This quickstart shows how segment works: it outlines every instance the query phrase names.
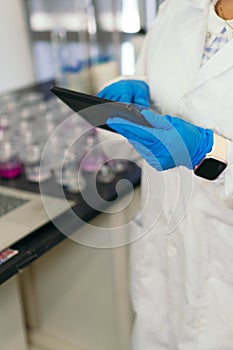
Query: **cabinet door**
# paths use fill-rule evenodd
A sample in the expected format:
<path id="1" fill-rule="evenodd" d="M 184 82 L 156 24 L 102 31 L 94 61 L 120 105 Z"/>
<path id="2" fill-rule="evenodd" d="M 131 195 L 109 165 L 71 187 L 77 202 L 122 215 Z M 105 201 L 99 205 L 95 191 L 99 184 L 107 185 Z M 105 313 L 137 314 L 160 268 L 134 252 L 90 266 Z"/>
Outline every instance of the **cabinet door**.
<path id="1" fill-rule="evenodd" d="M 14 349 L 21 350 L 25 350 L 27 349 L 25 333 L 23 313 L 22 312 L 21 300 L 16 276 L 6 282 L 0 286 L 0 332 L 1 346 L 0 346 L 2 350 L 10 350 Z"/>
<path id="2" fill-rule="evenodd" d="M 51 350 L 67 349 L 72 350 L 129 350 L 133 317 L 129 295 L 128 256 L 128 245 L 114 248 L 95 248 L 82 245 L 71 240 L 67 240 L 61 244 L 31 265 L 32 278 L 36 295 L 39 326 L 34 328 L 30 333 L 30 339 L 33 344 Z M 124 206 L 130 199 L 126 196 L 116 204 L 117 209 L 125 207 L 125 210 L 116 210 L 115 214 L 102 214 L 81 229 L 83 235 L 88 234 L 89 225 L 101 227 L 114 227 L 122 225 L 127 222 L 136 209 L 138 201 L 135 197 L 130 205 Z"/>

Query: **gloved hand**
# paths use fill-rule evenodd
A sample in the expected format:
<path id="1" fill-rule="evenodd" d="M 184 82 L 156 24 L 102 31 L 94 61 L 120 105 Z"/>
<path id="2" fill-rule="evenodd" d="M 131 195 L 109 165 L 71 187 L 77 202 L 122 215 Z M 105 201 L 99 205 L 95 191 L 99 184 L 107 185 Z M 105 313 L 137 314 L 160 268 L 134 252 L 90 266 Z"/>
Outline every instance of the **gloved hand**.
<path id="1" fill-rule="evenodd" d="M 149 108 L 149 88 L 148 84 L 141 80 L 132 80 L 121 80 L 117 82 L 111 84 L 107 86 L 98 93 L 97 96 L 103 98 L 112 100 L 120 102 L 132 103 L 144 106 Z"/>
<path id="2" fill-rule="evenodd" d="M 151 166 L 160 171 L 165 170 L 179 166 L 184 166 L 190 169 L 193 169 L 195 165 L 199 164 L 206 154 L 211 151 L 213 144 L 213 131 L 209 129 L 203 129 L 181 119 L 176 117 L 172 117 L 168 115 L 164 116 L 159 115 L 149 110 L 143 110 L 141 113 L 144 117 L 151 125 L 151 127 L 147 127 L 139 125 L 119 117 L 109 118 L 107 124 L 113 129 L 128 139 L 128 140 L 138 152 Z"/>

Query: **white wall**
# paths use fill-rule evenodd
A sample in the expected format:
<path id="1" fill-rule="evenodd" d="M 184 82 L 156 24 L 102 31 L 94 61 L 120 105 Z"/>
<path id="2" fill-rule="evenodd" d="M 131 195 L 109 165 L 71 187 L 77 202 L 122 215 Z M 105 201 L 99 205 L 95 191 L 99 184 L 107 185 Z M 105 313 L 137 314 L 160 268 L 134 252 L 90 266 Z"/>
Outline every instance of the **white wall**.
<path id="1" fill-rule="evenodd" d="M 30 41 L 24 8 L 24 0 L 0 0 L 0 92 L 1 92 L 18 88 L 28 85 L 34 82 L 34 72 Z"/>

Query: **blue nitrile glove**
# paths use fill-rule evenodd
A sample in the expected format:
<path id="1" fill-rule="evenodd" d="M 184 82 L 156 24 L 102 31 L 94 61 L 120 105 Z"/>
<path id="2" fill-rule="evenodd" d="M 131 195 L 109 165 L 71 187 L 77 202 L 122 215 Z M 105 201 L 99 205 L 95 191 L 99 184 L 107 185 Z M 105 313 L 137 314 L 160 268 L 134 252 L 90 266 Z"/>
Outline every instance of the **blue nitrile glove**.
<path id="1" fill-rule="evenodd" d="M 138 152 L 151 166 L 160 171 L 165 170 L 179 166 L 184 166 L 190 169 L 193 169 L 195 165 L 199 164 L 206 154 L 211 151 L 213 144 L 213 130 L 198 127 L 177 117 L 172 117 L 168 115 L 164 116 L 155 113 L 150 110 L 143 110 L 141 113 L 144 117 L 151 125 L 150 127 L 141 126 L 119 117 L 109 118 L 107 124 L 113 129 L 128 139 L 128 140 Z"/>
<path id="2" fill-rule="evenodd" d="M 97 96 L 103 98 L 112 100 L 120 102 L 132 103 L 147 107 L 149 107 L 149 88 L 148 84 L 141 80 L 132 80 L 121 80 L 117 82 L 111 84 L 107 86 L 98 93 Z"/>

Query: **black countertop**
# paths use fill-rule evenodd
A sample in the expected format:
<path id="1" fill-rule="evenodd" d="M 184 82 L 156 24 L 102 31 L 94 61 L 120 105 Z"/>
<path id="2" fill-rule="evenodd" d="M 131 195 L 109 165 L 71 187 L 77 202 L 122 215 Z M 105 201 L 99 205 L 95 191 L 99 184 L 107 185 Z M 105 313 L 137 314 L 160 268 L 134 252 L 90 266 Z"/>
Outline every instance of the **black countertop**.
<path id="1" fill-rule="evenodd" d="M 75 201 L 76 203 L 72 208 L 74 212 L 82 220 L 81 224 L 79 220 L 75 226 L 73 222 L 69 228 L 70 222 L 68 213 L 66 212 L 59 216 L 59 220 L 61 220 L 67 231 L 71 234 L 74 232 L 84 224 L 97 216 L 109 205 L 118 198 L 120 199 L 132 189 L 140 184 L 141 170 L 135 164 L 129 162 L 129 166 L 126 172 L 122 173 L 116 177 L 114 181 L 109 184 L 97 184 L 93 181 L 91 174 L 86 173 L 84 175 L 87 180 L 87 190 L 90 194 L 92 191 L 92 186 L 95 185 L 100 196 L 105 201 L 99 205 L 95 203 L 94 208 L 88 205 L 81 194 L 74 194 L 64 191 L 65 196 L 69 200 Z M 0 284 L 19 272 L 24 268 L 62 241 L 68 237 L 65 234 L 61 233 L 57 227 L 51 221 L 41 227 L 11 246 L 11 248 L 18 250 L 20 252 L 9 260 L 4 263 L 0 266 Z M 10 180 L 0 179 L 0 185 L 12 188 L 16 188 L 37 193 L 40 191 L 39 184 L 28 182 L 23 173 L 20 177 Z M 57 185 L 52 177 L 48 182 L 46 188 L 50 188 L 47 194 L 56 196 L 56 191 Z M 120 188 L 116 190 L 116 185 L 120 179 L 127 179 Z"/>
<path id="2" fill-rule="evenodd" d="M 69 213 L 67 211 L 58 217 L 58 222 L 61 221 L 67 232 L 71 234 L 87 222 L 99 215 L 105 208 L 118 198 L 121 198 L 135 187 L 140 184 L 141 171 L 139 167 L 130 161 L 127 171 L 116 176 L 115 180 L 109 184 L 99 184 L 93 179 L 91 174 L 84 174 L 87 181 L 86 193 L 91 195 L 93 190 L 92 186 L 96 186 L 99 196 L 105 200 L 101 204 L 96 200 L 93 206 L 88 205 L 81 194 L 74 194 L 64 191 L 65 197 L 69 200 L 75 201 L 75 204 L 72 208 L 73 212 L 81 219 L 76 223 L 70 221 Z M 18 250 L 20 252 L 0 266 L 0 284 L 19 272 L 24 268 L 62 241 L 68 237 L 61 232 L 51 221 L 41 227 L 11 246 L 11 248 Z M 38 184 L 27 181 L 23 173 L 20 177 L 13 179 L 0 179 L 0 185 L 12 188 L 16 188 L 37 193 L 41 192 Z M 21 89 L 19 92 L 41 91 L 47 101 L 52 95 L 49 88 L 54 85 L 55 81 L 48 81 Z M 52 177 L 46 183 L 47 194 L 57 196 L 57 185 Z M 120 179 L 127 179 L 128 181 L 121 182 L 121 187 L 116 190 L 116 186 Z"/>
<path id="3" fill-rule="evenodd" d="M 75 204 L 72 208 L 73 212 L 81 219 L 76 222 L 70 222 L 70 218 L 67 212 L 60 215 L 57 219 L 61 222 L 64 229 L 71 234 L 87 222 L 94 218 L 107 208 L 114 201 L 121 198 L 132 190 L 132 186 L 135 187 L 140 184 L 141 171 L 139 167 L 133 163 L 129 163 L 127 171 L 116 176 L 113 182 L 106 184 L 102 184 L 96 183 L 91 174 L 84 174 L 87 181 L 86 194 L 91 196 L 95 185 L 99 195 L 104 201 L 98 204 L 98 197 L 95 201 L 93 206 L 87 204 L 81 193 L 73 194 L 64 190 L 65 197 L 75 202 Z M 51 221 L 41 227 L 11 246 L 11 248 L 18 250 L 20 252 L 0 266 L 0 284 L 19 272 L 25 267 L 62 241 L 68 237 L 60 231 Z M 39 184 L 33 183 L 27 181 L 23 173 L 20 177 L 9 180 L 0 179 L 0 185 L 38 193 L 40 192 Z M 47 194 L 57 196 L 57 192 L 58 186 L 53 178 L 47 181 L 46 188 L 48 188 Z M 128 181 L 121 183 L 120 189 L 115 187 L 121 179 L 127 179 Z"/>

